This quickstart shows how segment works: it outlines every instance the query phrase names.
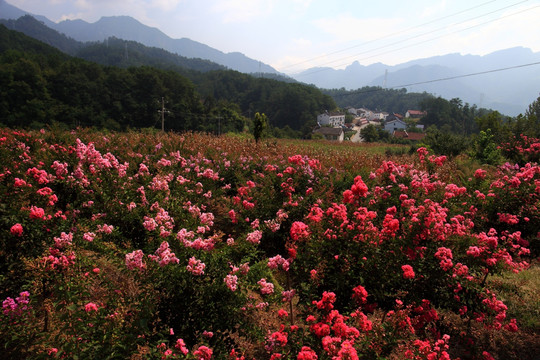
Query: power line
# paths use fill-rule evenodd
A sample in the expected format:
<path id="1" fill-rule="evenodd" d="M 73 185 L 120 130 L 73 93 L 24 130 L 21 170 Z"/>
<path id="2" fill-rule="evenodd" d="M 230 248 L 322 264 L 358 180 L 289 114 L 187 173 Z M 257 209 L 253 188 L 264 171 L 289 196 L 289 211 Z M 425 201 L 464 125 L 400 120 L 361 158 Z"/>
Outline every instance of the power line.
<path id="1" fill-rule="evenodd" d="M 524 64 L 507 67 L 478 72 L 460 75 L 449 77 L 430 80 L 425 81 L 387 87 L 389 89 L 405 88 L 407 87 L 424 84 L 451 80 L 468 77 L 491 73 L 532 66 L 536 65 L 540 65 L 540 62 L 534 62 L 532 63 Z M 363 90 L 351 91 L 346 93 L 333 95 L 336 96 L 345 96 L 357 94 L 374 92 L 387 90 L 383 88 L 377 88 L 375 89 Z"/>
<path id="2" fill-rule="evenodd" d="M 540 4 L 508 15 L 507 15 L 494 19 L 489 20 L 482 23 L 470 26 L 466 28 L 457 30 L 449 33 L 411 44 L 410 44 L 373 55 L 359 59 L 358 61 L 369 59 L 378 56 L 405 49 L 410 47 L 419 45 L 445 37 L 461 32 L 465 31 L 497 21 L 526 12 L 527 12 L 540 7 Z M 416 36 L 374 49 L 355 54 L 347 57 L 341 58 L 322 65 L 325 65 L 360 55 L 366 53 L 401 43 L 428 34 L 427 32 Z M 504 8 L 467 20 L 452 25 L 452 26 L 476 19 L 513 6 L 520 4 L 516 2 L 516 4 L 508 6 Z M 330 70 L 327 68 L 324 68 L 297 75 L 298 76 L 305 76 L 314 74 L 320 72 Z M 435 30 L 436 31 L 444 30 L 449 27 L 449 26 Z M 339 66 L 347 65 L 347 63 L 338 65 Z"/>
<path id="3" fill-rule="evenodd" d="M 352 49 L 362 46 L 388 38 L 405 33 L 418 28 L 452 17 L 475 9 L 497 1 L 499 0 L 491 0 L 476 6 L 442 17 L 438 18 L 434 20 L 411 27 L 371 40 L 352 46 L 343 49 L 337 50 L 328 54 L 320 55 L 300 62 L 285 66 L 281 70 L 286 69 L 308 62 L 340 53 Z"/>
<path id="4" fill-rule="evenodd" d="M 369 50 L 358 53 L 345 57 L 341 58 L 322 64 L 322 65 L 326 65 L 330 64 L 357 56 L 363 54 L 382 49 L 414 39 L 437 32 L 471 21 L 478 19 L 509 8 L 516 6 L 529 0 L 525 0 L 513 4 L 478 16 L 449 25 L 424 33 L 419 34 L 402 40 L 396 41 L 392 43 Z M 420 42 L 411 45 L 407 45 L 403 47 L 396 49 L 390 51 L 400 50 L 409 47 L 424 43 Z M 426 41 L 431 41 L 435 39 L 453 34 L 454 33 L 449 33 L 451 34 L 442 35 Z M 493 19 L 481 24 L 481 25 L 504 18 L 504 17 L 497 19 Z M 378 54 L 360 60 L 368 59 L 377 56 L 382 54 Z M 457 32 L 468 30 L 472 27 L 464 29 L 458 30 Z M 477 28 L 478 25 L 472 26 Z"/>

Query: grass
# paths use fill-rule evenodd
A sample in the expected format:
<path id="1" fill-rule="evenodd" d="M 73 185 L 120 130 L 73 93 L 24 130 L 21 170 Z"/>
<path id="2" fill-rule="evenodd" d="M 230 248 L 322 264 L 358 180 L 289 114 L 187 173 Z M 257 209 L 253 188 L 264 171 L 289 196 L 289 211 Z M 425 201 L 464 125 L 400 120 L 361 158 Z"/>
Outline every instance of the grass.
<path id="1" fill-rule="evenodd" d="M 540 332 L 540 263 L 534 262 L 529 269 L 516 274 L 517 273 L 508 272 L 501 275 L 491 277 L 488 282 L 488 286 L 492 288 L 496 291 L 498 296 L 508 307 L 508 313 L 513 314 L 522 330 Z"/>

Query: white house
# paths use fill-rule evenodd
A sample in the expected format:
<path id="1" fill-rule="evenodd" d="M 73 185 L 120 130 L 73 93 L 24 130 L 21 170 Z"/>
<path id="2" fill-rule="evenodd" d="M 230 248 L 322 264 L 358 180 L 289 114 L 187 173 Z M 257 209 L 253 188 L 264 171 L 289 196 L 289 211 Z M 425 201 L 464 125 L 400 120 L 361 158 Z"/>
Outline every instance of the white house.
<path id="1" fill-rule="evenodd" d="M 408 110 L 405 114 L 405 118 L 410 118 L 417 119 L 422 118 L 422 117 L 427 115 L 427 113 L 423 111 L 415 110 Z"/>
<path id="2" fill-rule="evenodd" d="M 373 112 L 367 109 L 363 108 L 359 108 L 358 110 L 357 108 L 357 115 L 361 117 L 364 117 L 369 119 L 373 116 Z"/>
<path id="3" fill-rule="evenodd" d="M 348 107 L 347 110 L 347 112 L 353 115 L 357 116 L 357 109 L 356 109 L 352 107 Z"/>
<path id="4" fill-rule="evenodd" d="M 394 131 L 399 130 L 404 130 L 407 128 L 407 124 L 403 121 L 398 119 L 394 119 L 386 123 L 384 127 L 384 130 L 389 132 L 392 134 Z"/>
<path id="5" fill-rule="evenodd" d="M 317 121 L 320 126 L 329 125 L 334 126 L 332 127 L 343 126 L 345 123 L 345 114 L 337 113 L 332 113 L 324 112 L 326 113 L 319 114 L 317 117 Z"/>

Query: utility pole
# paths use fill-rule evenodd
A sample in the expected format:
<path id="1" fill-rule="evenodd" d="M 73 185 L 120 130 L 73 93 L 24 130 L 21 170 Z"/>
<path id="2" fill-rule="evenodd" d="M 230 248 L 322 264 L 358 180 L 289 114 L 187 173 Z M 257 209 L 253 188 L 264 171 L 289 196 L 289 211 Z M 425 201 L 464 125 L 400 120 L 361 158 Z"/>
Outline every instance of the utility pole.
<path id="1" fill-rule="evenodd" d="M 218 124 L 218 135 L 221 135 L 221 122 L 222 116 L 220 115 L 221 116 L 217 116 Z"/>
<path id="2" fill-rule="evenodd" d="M 165 113 L 170 113 L 170 111 L 166 110 L 165 107 L 164 97 L 162 97 L 161 102 L 161 106 L 162 106 L 161 110 L 158 110 L 158 111 L 161 115 L 161 129 L 163 133 L 164 131 L 164 121 Z"/>

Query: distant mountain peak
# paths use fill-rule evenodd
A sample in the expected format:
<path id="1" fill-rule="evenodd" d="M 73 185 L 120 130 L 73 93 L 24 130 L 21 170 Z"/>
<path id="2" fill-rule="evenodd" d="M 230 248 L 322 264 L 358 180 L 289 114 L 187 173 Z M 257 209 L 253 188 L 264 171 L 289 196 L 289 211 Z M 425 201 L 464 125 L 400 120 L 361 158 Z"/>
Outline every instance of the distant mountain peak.
<path id="1" fill-rule="evenodd" d="M 30 14 L 51 28 L 69 37 L 81 42 L 88 42 L 103 41 L 108 38 L 112 37 L 140 43 L 146 46 L 160 48 L 181 56 L 189 58 L 198 58 L 208 60 L 234 70 L 246 73 L 268 73 L 285 76 L 269 65 L 248 57 L 240 52 L 236 52 L 228 54 L 196 41 L 186 38 L 174 39 L 168 36 L 156 27 L 147 26 L 131 16 L 122 15 L 101 17 L 98 21 L 91 23 L 79 19 L 67 20 L 55 23 L 44 17 Z M 29 13 L 9 4 L 4 0 L 0 0 L 0 19 L 16 19 Z"/>
<path id="2" fill-rule="evenodd" d="M 197 58 L 206 59 L 231 69 L 246 73 L 266 73 L 281 74 L 270 66 L 259 61 L 249 58 L 240 52 L 226 53 L 196 41 L 187 38 L 173 39 L 157 28 L 145 25 L 133 17 L 120 15 L 122 16 L 104 16 L 94 23 L 77 23 L 72 21 L 68 22 L 64 21 L 57 24 L 55 29 L 79 41 L 102 41 L 109 37 L 115 37 L 126 40 L 135 41 L 147 46 L 160 48 L 187 58 Z"/>
<path id="3" fill-rule="evenodd" d="M 513 116 L 524 112 L 529 104 L 537 98 L 540 79 L 539 65 L 512 69 L 515 65 L 540 62 L 540 52 L 535 53 L 531 49 L 519 46 L 500 50 L 484 55 L 463 55 L 455 53 L 414 60 L 392 66 L 381 64 L 373 64 L 365 67 L 355 61 L 344 69 L 320 68 L 312 68 L 292 77 L 297 80 L 313 84 L 321 88 L 332 89 L 345 88 L 350 90 L 368 86 L 380 86 L 384 84 L 389 87 L 401 86 L 405 84 L 415 84 L 407 87 L 408 91 L 433 93 L 446 98 L 459 98 L 465 102 L 495 109 L 504 114 Z M 490 73 L 491 70 L 504 69 L 508 70 Z M 477 72 L 478 76 L 471 76 Z"/>

